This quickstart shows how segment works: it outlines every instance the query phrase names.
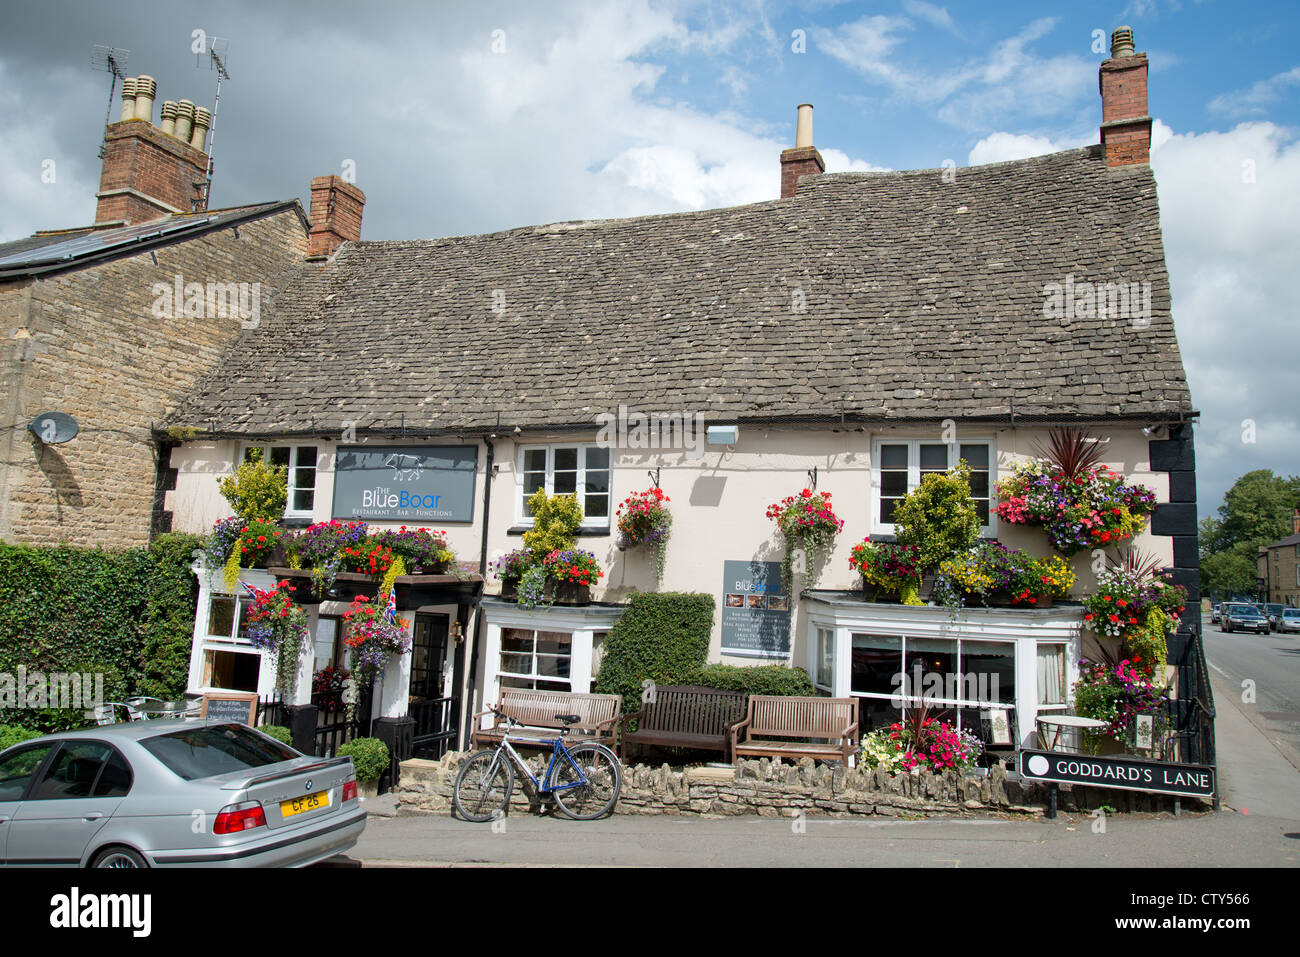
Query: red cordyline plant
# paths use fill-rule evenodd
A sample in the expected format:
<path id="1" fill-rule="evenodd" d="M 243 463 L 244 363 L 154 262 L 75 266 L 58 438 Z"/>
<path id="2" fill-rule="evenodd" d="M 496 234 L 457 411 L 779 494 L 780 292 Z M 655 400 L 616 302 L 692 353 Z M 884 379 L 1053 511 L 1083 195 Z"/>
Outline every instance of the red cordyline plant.
<path id="1" fill-rule="evenodd" d="M 830 492 L 815 493 L 806 487 L 797 496 L 790 496 L 767 507 L 766 516 L 775 522 L 784 539 L 784 555 L 782 563 L 782 578 L 787 594 L 792 593 L 795 566 L 800 565 L 808 587 L 816 586 L 821 562 L 845 524 L 833 512 Z M 801 555 L 801 559 L 796 561 L 796 555 Z"/>

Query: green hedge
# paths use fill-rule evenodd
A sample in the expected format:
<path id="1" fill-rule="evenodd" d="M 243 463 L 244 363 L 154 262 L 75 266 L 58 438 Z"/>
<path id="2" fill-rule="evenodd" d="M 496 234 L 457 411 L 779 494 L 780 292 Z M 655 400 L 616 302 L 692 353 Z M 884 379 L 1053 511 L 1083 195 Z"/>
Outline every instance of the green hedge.
<path id="1" fill-rule="evenodd" d="M 803 668 L 789 668 L 781 665 L 741 666 L 722 664 L 709 664 L 700 669 L 693 683 L 703 686 L 755 695 L 790 696 L 812 696 L 817 693 L 808 674 Z"/>
<path id="2" fill-rule="evenodd" d="M 35 731 L 31 729 L 13 725 L 0 725 L 0 751 L 27 740 L 41 736 L 41 732 Z"/>
<path id="3" fill-rule="evenodd" d="M 135 693 L 174 698 L 185 690 L 198 584 L 189 567 L 192 552 L 203 544 L 200 537 L 170 532 L 157 538 L 150 546 L 110 550 L 55 546 L 0 545 L 0 672 L 14 674 L 20 665 L 30 672 L 104 673 L 106 700 L 120 700 Z M 15 710 L 0 714 L 0 720 L 45 732 L 83 726 L 88 723 L 81 711 Z"/>
<path id="4" fill-rule="evenodd" d="M 288 727 L 276 725 L 265 725 L 257 728 L 258 731 L 277 740 L 286 745 L 292 747 L 293 745 L 291 730 Z"/>
<path id="5" fill-rule="evenodd" d="M 605 640 L 601 665 L 594 687 L 596 693 L 615 693 L 624 696 L 623 711 L 628 712 L 639 710 L 643 680 L 649 679 L 659 684 L 686 684 L 700 671 L 707 657 L 714 612 L 714 597 L 708 594 L 663 592 L 634 594 L 629 597 L 626 609 L 615 623 Z"/>

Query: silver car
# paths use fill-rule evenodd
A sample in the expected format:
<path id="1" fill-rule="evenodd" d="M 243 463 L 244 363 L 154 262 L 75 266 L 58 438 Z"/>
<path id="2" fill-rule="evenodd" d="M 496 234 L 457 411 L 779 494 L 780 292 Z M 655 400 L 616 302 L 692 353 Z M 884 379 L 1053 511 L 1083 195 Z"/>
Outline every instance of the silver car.
<path id="1" fill-rule="evenodd" d="M 1300 632 L 1300 608 L 1285 608 L 1278 619 L 1278 626 L 1277 630 L 1281 633 L 1294 632 Z"/>
<path id="2" fill-rule="evenodd" d="M 306 756 L 242 724 L 155 720 L 138 721 L 52 735 L 20 743 L 0 753 L 0 863 L 9 866 L 161 867 L 169 866 L 306 866 L 352 848 L 364 828 L 365 818 L 350 757 L 323 759 Z"/>

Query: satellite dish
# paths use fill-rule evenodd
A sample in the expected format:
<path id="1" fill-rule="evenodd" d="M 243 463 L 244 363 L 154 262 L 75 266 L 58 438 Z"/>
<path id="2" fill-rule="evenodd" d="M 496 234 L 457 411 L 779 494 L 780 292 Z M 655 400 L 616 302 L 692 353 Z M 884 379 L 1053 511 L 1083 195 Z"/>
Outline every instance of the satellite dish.
<path id="1" fill-rule="evenodd" d="M 55 411 L 49 411 L 39 415 L 29 424 L 29 428 L 44 444 L 61 444 L 69 441 L 77 435 L 79 430 L 78 424 L 74 418 L 64 413 Z"/>

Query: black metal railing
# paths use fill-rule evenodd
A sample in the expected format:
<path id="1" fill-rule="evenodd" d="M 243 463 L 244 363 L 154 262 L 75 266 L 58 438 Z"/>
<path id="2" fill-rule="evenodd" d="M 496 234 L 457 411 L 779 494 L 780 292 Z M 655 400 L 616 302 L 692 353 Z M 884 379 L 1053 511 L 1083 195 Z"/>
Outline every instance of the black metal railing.
<path id="1" fill-rule="evenodd" d="M 414 720 L 413 739 L 413 757 L 436 759 L 444 755 L 456 737 L 457 698 L 446 697 L 412 702 L 409 707 L 409 717 Z"/>

